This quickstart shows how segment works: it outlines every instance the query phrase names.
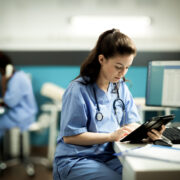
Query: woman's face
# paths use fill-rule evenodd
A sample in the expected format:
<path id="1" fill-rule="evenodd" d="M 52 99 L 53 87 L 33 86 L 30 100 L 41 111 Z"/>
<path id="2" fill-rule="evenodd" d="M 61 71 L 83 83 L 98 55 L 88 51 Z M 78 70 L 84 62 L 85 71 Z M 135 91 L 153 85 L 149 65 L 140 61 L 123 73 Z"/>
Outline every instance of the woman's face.
<path id="1" fill-rule="evenodd" d="M 100 74 L 101 78 L 103 78 L 108 81 L 114 83 L 118 82 L 122 77 L 124 77 L 132 63 L 134 58 L 134 57 L 133 53 L 132 55 L 117 55 L 113 57 L 107 59 L 103 56 L 105 55 L 99 55 L 99 61 L 101 65 Z"/>

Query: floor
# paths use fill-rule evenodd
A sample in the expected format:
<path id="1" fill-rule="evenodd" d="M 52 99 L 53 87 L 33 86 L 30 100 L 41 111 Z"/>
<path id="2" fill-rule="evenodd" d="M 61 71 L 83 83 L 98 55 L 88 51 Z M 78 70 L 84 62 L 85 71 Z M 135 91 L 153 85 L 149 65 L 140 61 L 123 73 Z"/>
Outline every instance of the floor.
<path id="1" fill-rule="evenodd" d="M 35 165 L 35 175 L 31 177 L 28 176 L 26 172 L 26 170 L 24 164 L 21 164 L 14 166 L 7 169 L 2 172 L 0 172 L 0 180 L 42 180 L 51 180 L 53 179 L 52 174 L 52 169 L 50 169 L 41 165 Z M 40 147 L 42 148 L 37 147 L 33 147 L 31 150 L 32 154 L 30 155 L 35 156 L 41 156 L 45 157 L 47 153 L 47 147 Z"/>
<path id="2" fill-rule="evenodd" d="M 42 180 L 40 179 L 45 180 L 50 180 L 54 179 L 52 177 L 52 170 L 50 170 L 40 165 L 36 165 L 35 168 L 35 175 L 33 177 L 29 177 L 26 173 L 25 169 L 23 165 L 19 165 L 15 166 L 4 171 L 0 175 L 0 180 Z"/>

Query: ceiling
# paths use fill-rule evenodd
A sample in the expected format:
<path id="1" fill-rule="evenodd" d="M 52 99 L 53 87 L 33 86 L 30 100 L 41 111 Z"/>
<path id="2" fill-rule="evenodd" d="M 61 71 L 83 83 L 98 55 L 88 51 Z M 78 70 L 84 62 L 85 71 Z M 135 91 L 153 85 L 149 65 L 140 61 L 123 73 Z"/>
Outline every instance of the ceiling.
<path id="1" fill-rule="evenodd" d="M 92 49 L 97 39 L 99 34 L 91 36 L 82 33 L 88 32 L 84 22 L 80 27 L 79 34 L 76 34 L 70 22 L 72 17 L 77 16 L 99 16 L 103 17 L 112 16 L 118 16 L 122 17 L 127 16 L 135 17 L 146 16 L 151 19 L 151 23 L 144 33 L 137 36 L 125 31 L 124 33 L 129 35 L 135 42 L 139 50 L 150 51 L 180 51 L 180 0 L 33 0 L 29 1 L 21 0 L 0 0 L 0 49 L 7 50 L 87 50 Z M 98 27 L 94 26 L 89 28 L 90 32 L 96 29 Z M 130 30 L 135 31 L 136 26 L 131 26 Z M 111 27 L 116 28 L 123 29 L 120 23 L 117 27 Z"/>

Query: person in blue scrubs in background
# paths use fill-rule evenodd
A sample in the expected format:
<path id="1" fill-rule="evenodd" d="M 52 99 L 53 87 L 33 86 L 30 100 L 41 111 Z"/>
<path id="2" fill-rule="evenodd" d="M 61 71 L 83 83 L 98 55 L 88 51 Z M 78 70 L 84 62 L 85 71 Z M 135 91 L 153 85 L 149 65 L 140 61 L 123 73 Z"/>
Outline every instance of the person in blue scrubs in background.
<path id="1" fill-rule="evenodd" d="M 100 36 L 95 47 L 81 66 L 80 75 L 70 83 L 63 97 L 63 103 L 61 117 L 60 132 L 57 141 L 57 145 L 53 168 L 53 176 L 54 180 L 74 180 L 78 179 L 85 180 L 96 179 L 103 180 L 116 179 L 120 180 L 122 177 L 122 166 L 117 157 L 113 156 L 113 142 L 118 141 L 138 127 L 140 121 L 138 113 L 131 94 L 125 82 L 125 75 L 131 65 L 136 54 L 136 48 L 132 40 L 127 36 L 116 29 L 112 29 L 104 32 Z M 160 138 L 165 128 L 164 126 L 160 131 L 153 130 L 148 133 L 149 138 L 153 140 Z"/>
<path id="2" fill-rule="evenodd" d="M 14 127 L 18 127 L 22 131 L 28 129 L 29 125 L 35 121 L 37 112 L 37 106 L 33 92 L 31 81 L 29 77 L 22 71 L 15 71 L 15 69 L 9 57 L 4 54 L 5 53 L 0 52 L 0 72 L 1 74 L 0 79 L 1 85 L 0 83 L 1 90 L 0 88 L 2 101 L 1 100 L 0 106 L 6 107 L 5 108 L 5 112 L 2 114 L 0 114 L 0 138 L 1 138 L 5 131 Z M 6 68 L 10 65 L 10 69 Z M 7 71 L 11 71 L 12 72 L 7 72 Z"/>

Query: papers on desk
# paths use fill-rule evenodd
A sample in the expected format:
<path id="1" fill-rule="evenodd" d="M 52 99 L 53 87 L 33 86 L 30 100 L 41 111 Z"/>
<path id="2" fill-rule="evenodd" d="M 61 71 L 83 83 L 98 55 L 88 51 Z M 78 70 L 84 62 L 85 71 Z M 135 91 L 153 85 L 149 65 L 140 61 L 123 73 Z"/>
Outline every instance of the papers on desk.
<path id="1" fill-rule="evenodd" d="M 121 156 L 126 156 L 137 157 L 146 159 L 150 159 L 163 161 L 167 162 L 176 163 L 180 164 L 180 148 L 175 148 L 162 146 L 156 145 L 146 145 L 146 146 L 129 150 L 122 152 Z"/>

